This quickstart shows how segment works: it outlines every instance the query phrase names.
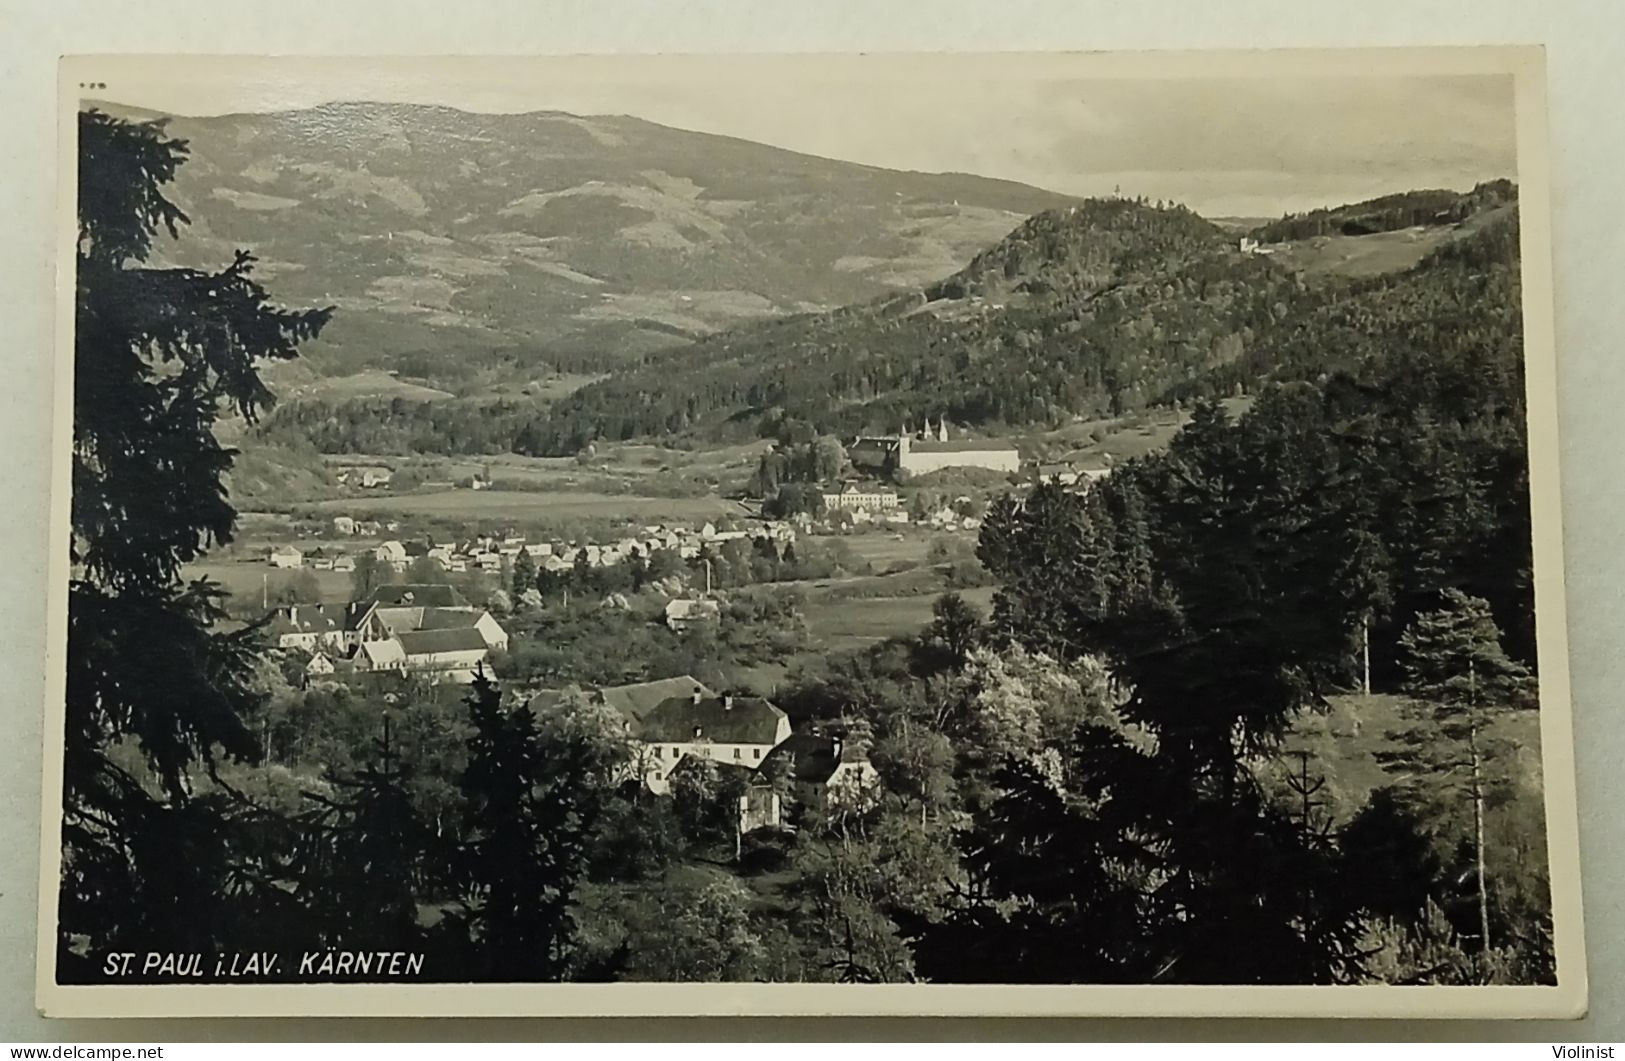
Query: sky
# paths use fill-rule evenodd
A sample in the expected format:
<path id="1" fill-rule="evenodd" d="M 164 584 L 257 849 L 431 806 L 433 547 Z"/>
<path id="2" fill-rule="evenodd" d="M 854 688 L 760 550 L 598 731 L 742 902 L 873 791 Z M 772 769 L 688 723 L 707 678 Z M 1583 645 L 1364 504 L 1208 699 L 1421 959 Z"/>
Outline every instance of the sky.
<path id="1" fill-rule="evenodd" d="M 680 128 L 734 136 L 817 155 L 898 169 L 969 172 L 1078 195 L 1113 193 L 1177 200 L 1211 216 L 1270 216 L 1412 188 L 1469 187 L 1480 180 L 1516 176 L 1513 77 L 1451 68 L 1451 73 L 1389 72 L 1383 62 L 1335 61 L 1256 64 L 1231 53 L 1231 62 L 1151 67 L 1085 55 L 963 56 L 579 57 L 446 63 L 322 63 L 302 68 L 290 60 L 223 60 L 204 66 L 151 64 L 115 75 L 99 98 L 185 115 L 290 109 L 337 100 L 436 103 L 474 111 L 560 110 L 580 115 L 625 114 Z"/>

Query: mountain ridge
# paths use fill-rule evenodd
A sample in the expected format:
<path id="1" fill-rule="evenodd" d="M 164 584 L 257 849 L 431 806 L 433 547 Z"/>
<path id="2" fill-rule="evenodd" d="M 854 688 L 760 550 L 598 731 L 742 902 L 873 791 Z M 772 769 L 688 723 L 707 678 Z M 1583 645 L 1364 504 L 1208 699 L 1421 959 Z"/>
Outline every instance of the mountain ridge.
<path id="1" fill-rule="evenodd" d="M 191 154 L 171 190 L 194 222 L 178 244 L 162 244 L 162 262 L 205 267 L 246 246 L 284 302 L 334 304 L 341 311 L 308 356 L 326 374 L 393 368 L 412 375 L 437 360 L 431 386 L 467 391 L 490 379 L 522 377 L 526 365 L 588 373 L 755 318 L 848 304 L 944 276 L 1031 213 L 1076 200 L 1015 182 L 964 174 L 913 173 L 829 159 L 717 134 L 681 130 L 629 116 L 581 116 L 562 111 L 489 114 L 413 104 L 336 103 L 279 112 L 188 117 L 102 104 L 110 114 L 165 119 L 170 135 L 187 140 Z"/>

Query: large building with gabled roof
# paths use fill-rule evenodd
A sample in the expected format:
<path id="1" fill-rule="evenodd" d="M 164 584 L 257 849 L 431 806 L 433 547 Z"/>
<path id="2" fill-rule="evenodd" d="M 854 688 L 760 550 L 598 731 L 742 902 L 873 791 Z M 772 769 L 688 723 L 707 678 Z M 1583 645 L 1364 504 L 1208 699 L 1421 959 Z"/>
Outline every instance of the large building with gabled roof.
<path id="1" fill-rule="evenodd" d="M 643 717 L 637 735 L 648 754 L 646 777 L 661 782 L 685 755 L 753 769 L 757 768 L 768 753 L 791 735 L 790 723 L 786 713 L 764 698 L 749 696 L 709 696 L 696 689 L 688 695 L 668 697 Z"/>
<path id="2" fill-rule="evenodd" d="M 691 698 L 697 693 L 703 697 L 714 698 L 717 694 L 691 675 L 673 677 L 614 686 L 591 686 L 582 688 L 581 692 L 591 701 L 610 707 L 626 722 L 628 734 L 640 737 L 644 719 L 663 702 L 675 698 Z M 563 689 L 539 691 L 530 701 L 532 708 L 538 710 L 554 706 L 563 700 L 568 691 Z"/>
<path id="3" fill-rule="evenodd" d="M 894 435 L 858 437 L 848 449 L 848 457 L 856 469 L 873 474 L 917 476 L 949 468 L 972 467 L 1010 473 L 1019 471 L 1021 464 L 1019 451 L 1013 446 L 991 440 L 951 439 L 947 421 L 940 417 L 934 430 L 928 417 L 925 428 L 917 433 L 903 429 Z"/>

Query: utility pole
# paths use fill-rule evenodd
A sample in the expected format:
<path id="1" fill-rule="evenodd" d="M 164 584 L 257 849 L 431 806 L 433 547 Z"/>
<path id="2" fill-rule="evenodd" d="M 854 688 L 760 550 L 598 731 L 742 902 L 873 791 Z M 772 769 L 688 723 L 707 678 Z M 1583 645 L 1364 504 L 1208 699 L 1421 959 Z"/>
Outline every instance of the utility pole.
<path id="1" fill-rule="evenodd" d="M 268 573 L 262 572 L 262 610 L 268 610 Z"/>
<path id="2" fill-rule="evenodd" d="M 712 564 L 710 558 L 705 558 L 704 563 L 706 576 L 705 591 L 705 597 L 709 598 L 712 591 Z"/>

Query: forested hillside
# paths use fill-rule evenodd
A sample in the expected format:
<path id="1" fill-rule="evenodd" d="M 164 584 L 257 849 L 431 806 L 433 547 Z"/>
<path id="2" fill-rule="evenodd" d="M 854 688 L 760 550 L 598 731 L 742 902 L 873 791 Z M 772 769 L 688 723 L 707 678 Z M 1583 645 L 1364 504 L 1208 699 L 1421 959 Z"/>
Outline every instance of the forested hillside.
<path id="1" fill-rule="evenodd" d="M 1517 348 L 1517 226 L 1512 210 L 1453 233 L 1419 264 L 1401 273 L 1354 279 L 1333 274 L 1308 276 L 1265 255 L 1246 253 L 1217 227 L 1182 207 L 1111 198 L 1036 215 L 958 273 L 917 293 L 736 328 L 571 394 L 521 432 L 514 445 L 523 453 L 571 453 L 595 438 L 621 439 L 675 433 L 748 434 L 762 417 L 777 411 L 839 433 L 890 428 L 912 415 L 944 414 L 960 425 L 1050 425 L 1172 401 L 1250 391 L 1272 380 L 1309 378 L 1405 347 L 1431 355 L 1464 349 Z"/>
<path id="2" fill-rule="evenodd" d="M 1403 192 L 1376 198 L 1359 203 L 1289 215 L 1259 227 L 1251 233 L 1254 238 L 1268 243 L 1335 235 L 1364 235 L 1423 225 L 1454 224 L 1516 200 L 1516 186 L 1503 179 L 1481 183 L 1466 194 L 1446 189 Z"/>

